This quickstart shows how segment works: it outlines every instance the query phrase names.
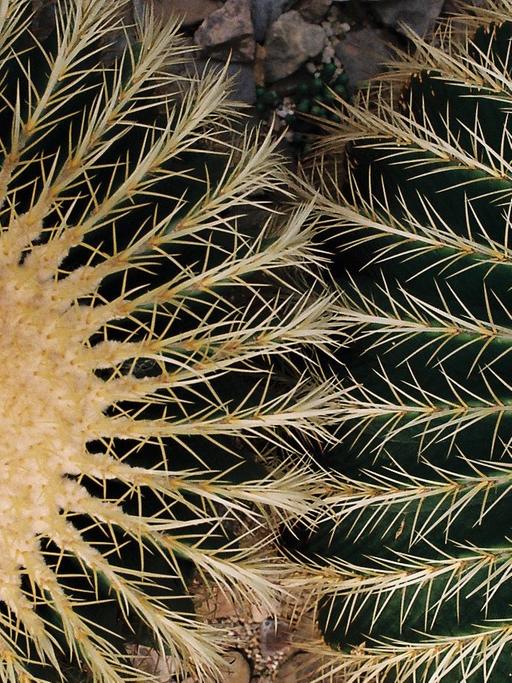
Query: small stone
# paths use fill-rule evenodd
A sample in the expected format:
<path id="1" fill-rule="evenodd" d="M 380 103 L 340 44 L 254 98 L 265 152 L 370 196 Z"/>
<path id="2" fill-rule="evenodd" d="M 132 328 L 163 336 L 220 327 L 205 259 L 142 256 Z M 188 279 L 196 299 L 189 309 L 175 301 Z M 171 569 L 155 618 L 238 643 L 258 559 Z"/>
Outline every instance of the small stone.
<path id="1" fill-rule="evenodd" d="M 331 5 L 333 0 L 300 0 L 293 8 L 300 12 L 300 13 L 306 21 L 315 22 L 321 21 L 327 13 Z"/>
<path id="2" fill-rule="evenodd" d="M 252 65 L 232 62 L 227 65 L 227 75 L 230 79 L 228 91 L 228 99 L 245 102 L 252 105 L 256 99 L 256 87 Z M 197 78 L 204 72 L 221 73 L 226 67 L 225 60 L 218 61 L 213 59 L 208 60 L 197 57 L 197 47 L 194 51 L 189 51 L 186 61 L 177 65 L 173 65 L 170 71 L 178 76 Z M 187 45 L 194 47 L 192 39 L 187 37 L 185 40 Z M 184 80 L 181 89 L 184 94 L 188 88 Z M 219 615 L 207 614 L 211 618 L 219 618 Z M 208 600 L 204 607 L 205 612 L 209 606 Z M 179 88 L 180 82 L 179 78 L 176 83 Z"/>
<path id="3" fill-rule="evenodd" d="M 226 655 L 226 660 L 227 666 L 223 680 L 226 683 L 250 683 L 251 673 L 250 666 L 246 658 L 239 651 L 229 651 Z"/>
<path id="4" fill-rule="evenodd" d="M 381 29 L 363 28 L 363 29 L 350 31 L 335 47 L 336 55 L 341 61 L 344 67 L 350 83 L 357 87 L 361 86 L 364 82 L 382 72 L 386 61 L 390 60 L 391 54 L 389 46 L 393 39 L 389 32 Z"/>
<path id="5" fill-rule="evenodd" d="M 252 18 L 254 29 L 254 35 L 257 42 L 263 42 L 270 27 L 275 20 L 284 12 L 290 8 L 292 4 L 292 0 L 252 0 L 251 5 Z"/>
<path id="6" fill-rule="evenodd" d="M 249 64 L 239 63 L 229 63 L 227 71 L 227 76 L 231 79 L 228 99 L 243 102 L 250 104 L 254 104 L 256 100 L 256 86 L 253 67 Z"/>
<path id="7" fill-rule="evenodd" d="M 197 45 L 201 46 L 208 55 L 220 59 L 230 57 L 232 61 L 250 62 L 254 59 L 255 47 L 249 0 L 226 0 L 225 4 L 206 18 L 194 34 L 194 39 Z"/>
<path id="8" fill-rule="evenodd" d="M 321 26 L 307 23 L 298 12 L 293 10 L 285 13 L 274 22 L 268 34 L 266 47 L 267 51 L 265 68 L 267 81 L 272 82 L 288 76 L 298 69 L 307 59 L 318 55 L 322 50 L 325 44 L 325 34 Z"/>
<path id="9" fill-rule="evenodd" d="M 426 3 L 425 0 L 407 0 L 407 4 L 399 0 L 384 0 L 376 3 L 373 9 L 384 25 L 395 29 L 400 32 L 403 32 L 402 24 L 407 26 L 419 35 L 423 36 L 432 29 L 440 13 L 445 0 L 430 0 Z"/>
<path id="10" fill-rule="evenodd" d="M 322 62 L 325 63 L 329 63 L 333 60 L 335 55 L 335 51 L 334 49 L 331 45 L 327 45 L 324 49 L 322 53 Z"/>
<path id="11" fill-rule="evenodd" d="M 212 13 L 222 7 L 222 2 L 219 0 L 138 0 L 136 4 L 136 10 L 145 5 L 151 3 L 157 17 L 167 18 L 174 14 L 182 18 L 184 26 L 187 26 L 200 23 Z"/>

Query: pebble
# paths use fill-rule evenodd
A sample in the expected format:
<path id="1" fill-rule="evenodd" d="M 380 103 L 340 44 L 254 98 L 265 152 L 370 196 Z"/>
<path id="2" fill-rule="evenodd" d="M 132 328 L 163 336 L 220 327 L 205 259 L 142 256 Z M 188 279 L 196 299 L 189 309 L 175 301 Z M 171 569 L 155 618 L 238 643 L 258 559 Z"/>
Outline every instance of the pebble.
<path id="1" fill-rule="evenodd" d="M 325 17 L 331 5 L 333 0 L 300 0 L 294 5 L 294 9 L 300 12 L 305 20 L 311 22 L 319 22 Z"/>
<path id="2" fill-rule="evenodd" d="M 240 63 L 231 63 L 228 65 L 227 76 L 231 79 L 230 99 L 250 104 L 254 104 L 256 100 L 256 86 L 252 64 Z M 219 69 L 224 65 L 217 62 Z"/>
<path id="3" fill-rule="evenodd" d="M 429 32 L 433 27 L 443 7 L 444 0 L 407 0 L 407 3 L 402 0 L 382 0 L 374 5 L 373 10 L 385 26 L 391 27 L 399 32 L 403 32 L 402 24 L 406 25 L 419 35 L 423 36 Z"/>
<path id="4" fill-rule="evenodd" d="M 358 30 L 351 30 L 346 36 L 344 40 L 339 41 L 335 48 L 336 55 L 340 60 L 349 76 L 351 86 L 356 87 L 362 86 L 367 80 L 382 72 L 386 61 L 390 59 L 391 55 L 390 44 L 393 38 L 388 31 L 381 29 L 363 28 Z"/>
<path id="5" fill-rule="evenodd" d="M 295 72 L 308 58 L 315 57 L 322 52 L 326 39 L 325 32 L 321 26 L 306 22 L 298 11 L 290 11 L 281 15 L 272 25 L 267 36 L 265 70 L 266 81 L 270 83 L 286 77 Z"/>
<path id="6" fill-rule="evenodd" d="M 292 0 L 252 0 L 251 9 L 254 28 L 254 35 L 257 42 L 263 42 L 272 23 L 284 12 L 290 8 L 292 4 Z"/>
<path id="7" fill-rule="evenodd" d="M 329 63 L 334 60 L 335 56 L 335 51 L 334 47 L 331 46 L 333 45 L 327 45 L 324 49 L 322 53 L 322 62 L 325 63 Z"/>
<path id="8" fill-rule="evenodd" d="M 250 0 L 226 0 L 225 4 L 219 9 L 211 13 L 202 23 L 195 33 L 194 38 L 197 45 L 201 46 L 208 55 L 218 58 L 230 59 L 237 62 L 253 62 L 255 54 L 255 44 L 250 6 Z"/>
<path id="9" fill-rule="evenodd" d="M 227 668 L 224 674 L 223 682 L 228 683 L 250 683 L 251 675 L 251 671 L 249 663 L 242 653 L 237 651 L 229 651 L 226 655 Z"/>

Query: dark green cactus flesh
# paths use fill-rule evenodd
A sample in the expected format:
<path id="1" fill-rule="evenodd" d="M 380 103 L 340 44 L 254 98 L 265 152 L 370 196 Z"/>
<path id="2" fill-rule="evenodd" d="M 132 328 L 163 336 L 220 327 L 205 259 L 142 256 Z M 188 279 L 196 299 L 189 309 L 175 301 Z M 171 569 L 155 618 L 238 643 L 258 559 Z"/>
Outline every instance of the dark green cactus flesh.
<path id="1" fill-rule="evenodd" d="M 322 510 L 318 527 L 289 541 L 326 577 L 319 608 L 319 622 L 326 640 L 341 651 L 338 666 L 344 681 L 476 683 L 509 680 L 512 675 L 512 202 L 512 5 L 502 1 L 487 15 L 471 41 L 443 34 L 441 48 L 420 44 L 419 55 L 401 67 L 415 70 L 398 98 L 382 95 L 377 107 L 348 108 L 350 118 L 343 139 L 353 139 L 348 149 L 348 190 L 325 192 L 319 206 L 336 252 L 334 273 L 345 294 L 344 319 L 349 341 L 340 354 L 346 403 L 335 449 L 324 455 L 320 463 L 333 474 L 333 493 Z"/>

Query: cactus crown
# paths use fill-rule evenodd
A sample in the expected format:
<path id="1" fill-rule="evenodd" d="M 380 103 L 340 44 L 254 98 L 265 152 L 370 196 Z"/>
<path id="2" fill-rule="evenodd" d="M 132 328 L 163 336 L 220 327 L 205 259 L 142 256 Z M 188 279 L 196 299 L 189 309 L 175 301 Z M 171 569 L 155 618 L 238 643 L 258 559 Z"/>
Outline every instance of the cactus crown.
<path id="1" fill-rule="evenodd" d="M 340 190 L 340 176 L 324 177 L 324 195 L 317 206 L 336 249 L 335 275 L 344 289 L 344 330 L 350 340 L 340 355 L 345 392 L 338 444 L 321 462 L 331 470 L 333 488 L 311 535 L 304 528 L 300 549 L 312 560 L 320 590 L 319 621 L 327 641 L 341 650 L 334 665 L 344 681 L 410 683 L 505 681 L 511 674 L 512 619 L 510 514 L 512 429 L 510 364 L 512 345 L 511 311 L 512 143 L 510 111 L 512 86 L 512 2 L 501 0 L 442 29 L 433 44 L 418 40 L 415 56 L 402 58 L 394 73 L 354 106 L 341 104 L 345 123 L 333 128 L 326 145 L 329 154 L 349 140 L 347 182 Z"/>
<path id="2" fill-rule="evenodd" d="M 211 676 L 219 662 L 214 631 L 192 619 L 185 589 L 191 566 L 226 592 L 272 605 L 273 586 L 264 560 L 238 546 L 228 526 L 261 523 L 270 508 L 283 517 L 306 509 L 301 488 L 308 475 L 281 469 L 268 476 L 254 461 L 254 439 L 292 451 L 299 449 L 298 433 L 316 439 L 332 409 L 321 381 L 298 373 L 301 345 L 323 348 L 329 340 L 328 298 L 322 299 L 300 282 L 323 257 L 311 245 L 312 230 L 300 230 L 309 209 L 305 208 L 282 220 L 266 207 L 265 192 L 285 187 L 272 141 L 247 135 L 235 146 L 231 135 L 234 113 L 225 102 L 226 83 L 217 75 L 188 80 L 178 73 L 187 53 L 175 25 L 161 25 L 146 15 L 134 41 L 118 18 L 119 4 L 104 0 L 60 0 L 56 6 L 55 29 L 44 41 L 30 34 L 30 0 L 6 0 L 0 3 L 0 348 L 1 462 L 0 525 L 0 681 L 60 680 L 65 658 L 86 667 L 94 681 L 148 680 L 148 675 L 137 673 L 122 652 L 123 639 L 139 625 L 160 649 L 175 655 L 176 675 L 194 670 L 200 678 Z M 273 384 L 273 358 L 286 356 L 292 383 Z M 125 47 L 112 62 L 101 61 L 111 42 L 124 36 Z M 260 211 L 256 223 L 243 218 L 248 209 Z M 293 285 L 286 274 L 290 265 L 296 266 Z"/>

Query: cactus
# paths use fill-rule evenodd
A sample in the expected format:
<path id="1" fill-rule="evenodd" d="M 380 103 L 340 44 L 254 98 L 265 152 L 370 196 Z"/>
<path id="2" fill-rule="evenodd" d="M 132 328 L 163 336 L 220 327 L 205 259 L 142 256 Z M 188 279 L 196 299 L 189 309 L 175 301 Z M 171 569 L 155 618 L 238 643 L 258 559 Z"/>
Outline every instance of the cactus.
<path id="1" fill-rule="evenodd" d="M 325 161 L 347 142 L 347 171 L 332 163 L 317 208 L 335 254 L 332 271 L 343 289 L 343 329 L 348 342 L 338 355 L 344 394 L 336 445 L 318 460 L 328 473 L 329 490 L 312 531 L 303 523 L 282 540 L 302 558 L 318 597 L 317 618 L 325 640 L 337 650 L 332 668 L 344 683 L 472 683 L 506 681 L 512 676 L 512 546 L 509 517 L 512 501 L 511 265 L 512 189 L 512 2 L 495 0 L 441 27 L 433 44 L 416 38 L 415 55 L 401 56 L 391 73 L 373 85 L 354 106 L 338 102 L 342 121 L 322 144 Z"/>
<path id="2" fill-rule="evenodd" d="M 194 617 L 188 586 L 193 571 L 231 596 L 272 607 L 275 593 L 263 541 L 251 549 L 237 538 L 256 526 L 306 510 L 308 471 L 289 462 L 300 462 L 305 440 L 322 439 L 332 409 L 332 390 L 306 359 L 327 346 L 331 336 L 330 304 L 317 272 L 324 258 L 313 242 L 314 229 L 301 229 L 310 207 L 280 213 L 268 204 L 269 195 L 289 196 L 272 140 L 248 133 L 235 139 L 236 107 L 226 102 L 227 83 L 218 74 L 187 80 L 178 71 L 188 52 L 176 24 L 160 25 L 149 13 L 133 28 L 120 23 L 119 9 L 128 5 L 107 0 L 59 0 L 55 6 L 55 27 L 47 37 L 31 34 L 31 0 L 5 0 L 0 3 L 0 354 L 2 370 L 0 384 L 0 680 L 6 683 L 71 679 L 67 667 L 76 665 L 96 682 L 150 679 L 135 669 L 122 648 L 129 638 L 144 638 L 175 659 L 176 675 L 212 680 L 221 665 L 219 633 Z M 125 48 L 112 50 L 112 41 L 124 36 Z M 263 459 L 272 455 L 274 466 L 270 472 Z"/>

